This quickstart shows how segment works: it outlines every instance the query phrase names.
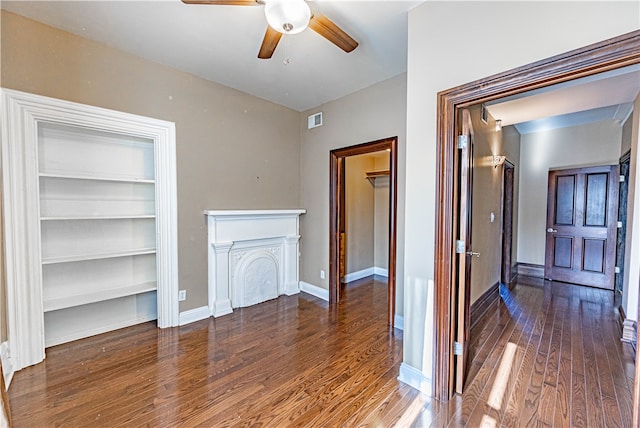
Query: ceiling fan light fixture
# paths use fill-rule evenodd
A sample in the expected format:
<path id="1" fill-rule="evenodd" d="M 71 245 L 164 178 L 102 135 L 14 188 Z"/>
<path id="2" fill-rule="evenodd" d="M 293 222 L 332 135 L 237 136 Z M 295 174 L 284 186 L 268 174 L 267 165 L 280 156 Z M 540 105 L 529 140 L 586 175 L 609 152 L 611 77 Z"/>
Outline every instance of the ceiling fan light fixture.
<path id="1" fill-rule="evenodd" d="M 281 33 L 294 34 L 301 32 L 307 27 L 311 16 L 310 8 L 304 0 L 267 0 L 265 6 L 265 13 L 268 24 L 275 30 Z"/>

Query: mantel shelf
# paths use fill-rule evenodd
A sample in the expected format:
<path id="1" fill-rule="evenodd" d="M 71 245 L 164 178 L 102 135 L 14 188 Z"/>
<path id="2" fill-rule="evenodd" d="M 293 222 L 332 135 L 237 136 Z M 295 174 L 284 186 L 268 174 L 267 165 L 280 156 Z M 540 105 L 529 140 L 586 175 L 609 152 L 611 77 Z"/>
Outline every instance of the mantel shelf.
<path id="1" fill-rule="evenodd" d="M 380 171 L 376 171 L 366 172 L 366 178 L 372 182 L 373 183 L 376 178 L 383 177 L 387 176 L 386 177 L 390 176 L 390 170 L 378 170 Z"/>

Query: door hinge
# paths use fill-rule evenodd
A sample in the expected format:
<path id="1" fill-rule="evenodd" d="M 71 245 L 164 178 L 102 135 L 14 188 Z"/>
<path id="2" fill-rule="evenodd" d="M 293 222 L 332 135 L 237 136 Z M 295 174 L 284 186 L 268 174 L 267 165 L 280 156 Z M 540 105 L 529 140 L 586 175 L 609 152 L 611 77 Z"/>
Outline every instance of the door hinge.
<path id="1" fill-rule="evenodd" d="M 453 347 L 453 351 L 454 355 L 462 355 L 463 353 L 463 347 L 461 343 L 456 341 L 454 341 Z"/>
<path id="2" fill-rule="evenodd" d="M 625 182 L 625 177 L 624 175 L 620 175 L 619 178 L 619 182 Z"/>
<path id="3" fill-rule="evenodd" d="M 614 269 L 614 272 L 617 274 L 619 274 L 621 270 L 620 271 L 620 267 L 616 266 Z"/>
<path id="4" fill-rule="evenodd" d="M 623 223 L 620 221 L 618 221 L 617 224 L 617 228 L 621 228 L 623 227 Z"/>
<path id="5" fill-rule="evenodd" d="M 467 147 L 468 139 L 467 135 L 459 135 L 458 138 L 458 149 L 463 149 Z"/>
<path id="6" fill-rule="evenodd" d="M 459 254 L 465 253 L 465 241 L 461 240 L 456 240 L 456 253 Z"/>

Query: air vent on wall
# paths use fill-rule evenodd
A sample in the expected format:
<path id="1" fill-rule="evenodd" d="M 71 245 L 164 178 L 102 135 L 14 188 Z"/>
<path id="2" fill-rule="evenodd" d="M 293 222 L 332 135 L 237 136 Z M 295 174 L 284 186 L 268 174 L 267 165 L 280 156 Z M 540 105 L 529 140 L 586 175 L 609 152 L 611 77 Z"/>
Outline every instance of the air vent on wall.
<path id="1" fill-rule="evenodd" d="M 322 112 L 320 112 L 315 114 L 308 116 L 308 129 L 311 129 L 317 127 L 322 126 L 323 122 L 322 116 Z"/>

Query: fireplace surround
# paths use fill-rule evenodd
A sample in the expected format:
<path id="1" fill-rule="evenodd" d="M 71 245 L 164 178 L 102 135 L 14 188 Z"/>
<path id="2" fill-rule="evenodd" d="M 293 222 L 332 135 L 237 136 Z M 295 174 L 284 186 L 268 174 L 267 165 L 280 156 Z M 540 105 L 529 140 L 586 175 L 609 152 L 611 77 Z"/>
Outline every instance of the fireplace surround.
<path id="1" fill-rule="evenodd" d="M 299 293 L 298 264 L 299 260 L 299 216 L 307 211 L 300 209 L 290 210 L 205 210 L 208 227 L 208 279 L 209 307 L 212 316 L 217 317 L 231 313 L 233 309 L 257 304 L 284 294 L 290 295 Z"/>

